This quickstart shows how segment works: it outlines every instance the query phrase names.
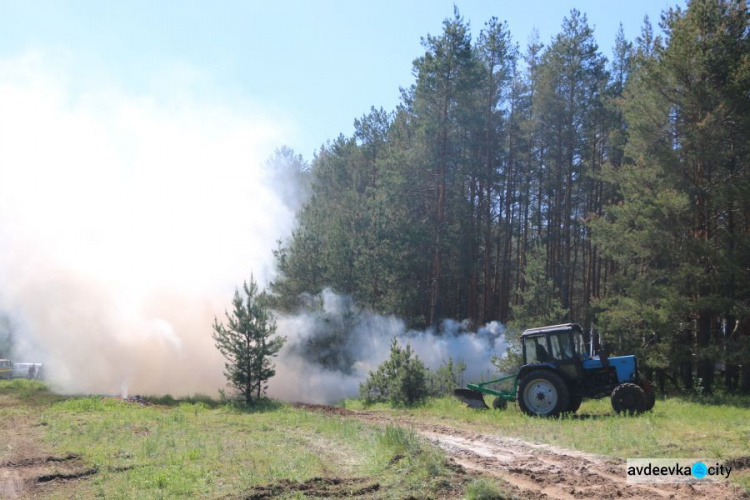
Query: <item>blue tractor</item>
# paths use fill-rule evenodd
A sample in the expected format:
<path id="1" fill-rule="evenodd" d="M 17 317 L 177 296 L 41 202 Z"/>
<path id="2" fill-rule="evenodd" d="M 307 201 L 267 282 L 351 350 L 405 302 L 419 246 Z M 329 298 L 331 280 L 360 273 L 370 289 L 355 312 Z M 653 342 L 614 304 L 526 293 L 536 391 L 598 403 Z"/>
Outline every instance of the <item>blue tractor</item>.
<path id="1" fill-rule="evenodd" d="M 587 351 L 582 328 L 577 324 L 570 323 L 525 330 L 521 336 L 523 365 L 518 373 L 487 382 L 467 385 L 467 389 L 455 389 L 454 394 L 471 407 L 485 408 L 484 395 L 496 396 L 492 407 L 504 408 L 508 401 L 517 401 L 521 410 L 528 415 L 541 416 L 556 416 L 577 411 L 584 397 L 595 399 L 610 396 L 613 408 L 616 412 L 632 415 L 651 410 L 655 402 L 655 395 L 649 382 L 640 376 L 636 357 L 632 355 L 610 357 L 602 350 L 598 356 L 591 356 Z M 490 387 L 511 380 L 513 384 L 513 390 L 498 390 Z"/>

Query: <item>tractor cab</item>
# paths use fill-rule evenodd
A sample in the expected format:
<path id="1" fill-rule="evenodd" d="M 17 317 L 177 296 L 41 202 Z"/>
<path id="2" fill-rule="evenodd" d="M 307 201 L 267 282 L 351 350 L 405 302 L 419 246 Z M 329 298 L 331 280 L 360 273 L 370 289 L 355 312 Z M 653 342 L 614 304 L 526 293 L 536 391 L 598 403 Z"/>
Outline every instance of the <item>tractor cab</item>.
<path id="1" fill-rule="evenodd" d="M 542 363 L 562 372 L 571 380 L 580 380 L 583 376 L 583 362 L 588 360 L 582 328 L 577 324 L 570 323 L 526 330 L 522 335 L 522 343 L 523 365 Z"/>

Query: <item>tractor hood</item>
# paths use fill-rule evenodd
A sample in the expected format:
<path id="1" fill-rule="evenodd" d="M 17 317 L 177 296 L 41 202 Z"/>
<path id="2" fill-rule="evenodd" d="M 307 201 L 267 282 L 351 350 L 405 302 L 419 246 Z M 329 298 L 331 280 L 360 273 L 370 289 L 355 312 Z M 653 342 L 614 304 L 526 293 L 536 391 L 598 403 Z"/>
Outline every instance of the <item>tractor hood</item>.
<path id="1" fill-rule="evenodd" d="M 635 381 L 636 375 L 636 355 L 627 355 L 625 356 L 613 356 L 608 358 L 609 365 L 615 368 L 618 380 L 621 383 Z M 583 362 L 583 366 L 585 370 L 597 369 L 603 367 L 602 361 L 597 356 L 593 359 L 585 360 Z"/>

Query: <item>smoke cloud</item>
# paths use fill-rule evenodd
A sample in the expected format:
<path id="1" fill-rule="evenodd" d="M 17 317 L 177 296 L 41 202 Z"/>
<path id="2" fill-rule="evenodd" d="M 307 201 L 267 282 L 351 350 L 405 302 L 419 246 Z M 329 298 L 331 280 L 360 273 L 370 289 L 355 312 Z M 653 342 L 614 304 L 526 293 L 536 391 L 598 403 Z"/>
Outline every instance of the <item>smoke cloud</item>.
<path id="1" fill-rule="evenodd" d="M 288 338 L 277 362 L 277 374 L 271 381 L 270 394 L 281 399 L 317 403 L 329 403 L 359 395 L 359 384 L 364 382 L 368 374 L 389 357 L 392 339 L 396 338 L 403 347 L 408 343 L 429 369 L 436 370 L 450 359 L 455 362 L 464 361 L 467 366 L 464 376 L 465 381 L 487 379 L 495 373 L 491 361 L 493 356 L 504 357 L 507 348 L 504 326 L 498 322 L 491 322 L 474 332 L 469 330 L 468 322 L 444 321 L 439 331 L 432 329 L 421 331 L 409 330 L 401 319 L 391 316 L 382 316 L 359 308 L 347 297 L 325 289 L 319 296 L 309 297 L 306 310 L 295 315 L 280 316 L 277 321 L 278 333 Z"/>
<path id="2" fill-rule="evenodd" d="M 207 76 L 186 68 L 169 69 L 138 95 L 127 91 L 100 75 L 80 75 L 57 54 L 29 53 L 16 59 L 0 61 L 0 330 L 13 330 L 13 360 L 43 363 L 53 389 L 67 393 L 214 394 L 225 385 L 223 362 L 210 334 L 214 316 L 222 320 L 236 286 L 252 272 L 262 287 L 272 278 L 275 242 L 290 234 L 303 191 L 289 185 L 290 180 L 261 167 L 290 127 L 242 98 L 216 99 L 222 92 Z M 435 369 L 450 358 L 467 362 L 466 381 L 486 376 L 492 356 L 506 351 L 502 325 L 493 322 L 472 334 L 465 323 L 446 321 L 439 331 L 409 331 L 401 320 L 358 309 L 347 297 L 327 291 L 309 299 L 304 313 L 278 316 L 278 333 L 289 338 L 276 363 L 278 373 L 270 382 L 270 396 L 293 401 L 330 402 L 357 395 L 360 383 L 388 357 L 392 337 L 409 343 L 428 367 Z"/>
<path id="3" fill-rule="evenodd" d="M 263 284 L 272 272 L 272 252 L 277 239 L 291 231 L 293 215 L 260 168 L 286 130 L 283 123 L 247 101 L 233 97 L 229 103 L 215 97 L 223 93 L 205 74 L 172 67 L 143 85 L 147 89 L 135 96 L 102 77 L 73 71 L 64 54 L 29 53 L 15 59 L 0 61 L 0 310 L 13 331 L 15 361 L 44 362 L 47 375 L 58 391 L 115 393 L 128 386 L 132 392 L 180 394 L 202 392 L 213 394 L 224 385 L 222 358 L 212 344 L 211 326 L 214 315 L 222 315 L 236 285 L 252 273 Z"/>

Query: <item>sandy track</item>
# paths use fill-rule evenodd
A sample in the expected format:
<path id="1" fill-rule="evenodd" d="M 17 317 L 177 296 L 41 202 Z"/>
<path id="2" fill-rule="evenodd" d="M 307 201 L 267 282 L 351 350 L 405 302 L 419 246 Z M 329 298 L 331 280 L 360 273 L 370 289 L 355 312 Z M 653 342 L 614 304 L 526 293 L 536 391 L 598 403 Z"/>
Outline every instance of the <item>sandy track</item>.
<path id="1" fill-rule="evenodd" d="M 513 438 L 478 433 L 450 426 L 422 422 L 412 417 L 403 417 L 368 411 L 354 411 L 320 405 L 302 405 L 298 407 L 314 411 L 360 419 L 382 425 L 393 424 L 409 427 L 447 452 L 450 457 L 465 468 L 480 474 L 499 477 L 513 486 L 519 496 L 537 499 L 567 499 L 590 498 L 686 499 L 709 498 L 720 499 L 749 498 L 745 493 L 727 483 L 712 483 L 656 485 L 627 485 L 624 461 L 546 445 L 533 444 Z"/>

